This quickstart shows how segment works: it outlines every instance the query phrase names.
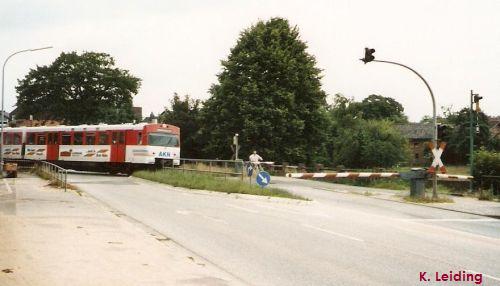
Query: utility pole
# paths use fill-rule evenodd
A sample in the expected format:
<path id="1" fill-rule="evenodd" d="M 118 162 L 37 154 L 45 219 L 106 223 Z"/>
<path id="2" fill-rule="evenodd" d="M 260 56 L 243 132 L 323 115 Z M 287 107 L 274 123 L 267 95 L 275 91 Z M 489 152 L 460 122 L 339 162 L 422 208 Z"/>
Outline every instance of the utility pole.
<path id="1" fill-rule="evenodd" d="M 239 134 L 237 133 L 236 132 L 233 138 L 233 145 L 235 146 L 234 150 L 235 154 L 235 160 L 238 160 L 239 159 L 238 156 L 240 146 L 239 145 L 239 139 L 238 141 Z"/>
<path id="2" fill-rule="evenodd" d="M 375 49 L 365 48 L 365 57 L 361 59 L 365 64 L 369 62 L 378 62 L 391 64 L 400 66 L 410 70 L 418 76 L 424 83 L 428 89 L 431 96 L 433 108 L 433 123 L 434 127 L 433 136 L 433 142 L 434 148 L 439 148 L 437 143 L 438 135 L 436 111 L 436 104 L 434 95 L 432 90 L 430 86 L 426 80 L 415 70 L 403 64 L 395 62 L 389 61 L 380 60 L 376 60 L 373 54 L 375 51 Z M 437 190 L 437 177 L 434 171 L 433 178 L 433 199 L 438 199 Z"/>

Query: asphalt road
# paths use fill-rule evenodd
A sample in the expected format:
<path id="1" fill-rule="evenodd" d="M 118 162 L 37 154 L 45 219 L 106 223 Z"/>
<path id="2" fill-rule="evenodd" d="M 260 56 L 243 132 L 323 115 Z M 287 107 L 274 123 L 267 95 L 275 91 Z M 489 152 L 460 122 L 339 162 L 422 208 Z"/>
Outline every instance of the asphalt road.
<path id="1" fill-rule="evenodd" d="M 477 285 L 473 282 L 448 284 L 435 281 L 435 272 L 444 273 L 463 271 L 470 273 L 483 273 L 483 285 L 500 285 L 500 220 L 423 207 L 373 199 L 363 196 L 324 190 L 324 185 L 313 182 L 281 178 L 275 184 L 307 197 L 313 201 L 301 201 L 183 190 L 134 178 L 72 174 L 69 181 L 84 191 L 113 208 L 169 237 L 181 245 L 206 259 L 249 285 Z M 420 272 L 425 272 L 429 282 L 420 282 Z"/>

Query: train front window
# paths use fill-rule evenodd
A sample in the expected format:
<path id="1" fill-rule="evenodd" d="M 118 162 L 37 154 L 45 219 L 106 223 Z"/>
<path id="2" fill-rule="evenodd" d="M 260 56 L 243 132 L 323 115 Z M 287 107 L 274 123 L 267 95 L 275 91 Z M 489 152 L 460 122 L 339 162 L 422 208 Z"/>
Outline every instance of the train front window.
<path id="1" fill-rule="evenodd" d="M 148 144 L 152 146 L 174 147 L 178 147 L 179 145 L 179 141 L 176 135 L 169 134 L 163 133 L 150 133 L 148 136 Z"/>

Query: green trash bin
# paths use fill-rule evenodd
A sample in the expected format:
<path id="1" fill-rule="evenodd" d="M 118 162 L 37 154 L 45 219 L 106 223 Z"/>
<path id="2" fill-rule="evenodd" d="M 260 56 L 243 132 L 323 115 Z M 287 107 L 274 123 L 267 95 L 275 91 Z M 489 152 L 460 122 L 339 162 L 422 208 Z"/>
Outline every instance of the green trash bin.
<path id="1" fill-rule="evenodd" d="M 425 184 L 429 177 L 429 173 L 425 169 L 421 168 L 412 168 L 409 172 L 401 173 L 401 178 L 406 180 L 410 180 L 410 196 L 416 198 L 424 198 L 425 196 Z"/>

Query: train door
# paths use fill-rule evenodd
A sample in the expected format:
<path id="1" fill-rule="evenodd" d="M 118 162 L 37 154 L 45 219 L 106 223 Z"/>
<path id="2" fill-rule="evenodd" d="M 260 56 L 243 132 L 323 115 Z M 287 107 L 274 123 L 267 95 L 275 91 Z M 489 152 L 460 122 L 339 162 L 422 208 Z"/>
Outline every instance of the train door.
<path id="1" fill-rule="evenodd" d="M 47 135 L 47 160 L 51 161 L 55 161 L 58 160 L 59 152 L 59 133 L 57 132 L 48 132 Z"/>
<path id="2" fill-rule="evenodd" d="M 110 131 L 112 132 L 111 153 L 111 162 L 124 162 L 125 160 L 125 153 L 126 149 L 125 138 L 125 131 L 120 131 L 116 130 L 118 131 Z"/>

